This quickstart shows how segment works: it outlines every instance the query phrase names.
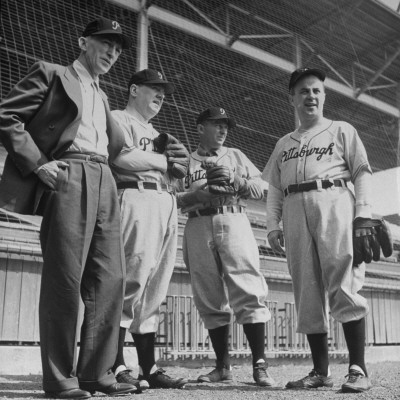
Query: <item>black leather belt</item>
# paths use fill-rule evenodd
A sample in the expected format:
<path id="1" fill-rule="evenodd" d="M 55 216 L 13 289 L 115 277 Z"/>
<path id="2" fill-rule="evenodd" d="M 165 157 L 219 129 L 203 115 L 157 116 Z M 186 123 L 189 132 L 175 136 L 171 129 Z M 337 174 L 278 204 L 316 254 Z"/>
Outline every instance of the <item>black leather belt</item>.
<path id="1" fill-rule="evenodd" d="M 158 184 L 154 182 L 139 181 L 141 182 L 135 181 L 127 181 L 125 182 L 118 182 L 117 185 L 117 189 L 140 189 L 142 185 L 143 190 L 144 189 L 153 190 L 159 190 L 172 192 L 172 190 L 169 190 L 168 186 L 164 184 Z"/>
<path id="2" fill-rule="evenodd" d="M 63 160 L 72 160 L 70 159 L 77 160 L 89 161 L 101 163 L 108 165 L 108 160 L 106 156 L 104 156 L 96 154 L 89 154 L 74 152 L 66 152 L 58 159 Z"/>
<path id="3" fill-rule="evenodd" d="M 329 188 L 333 186 L 338 187 L 346 187 L 347 185 L 345 181 L 341 179 L 337 179 L 333 180 L 319 180 L 308 182 L 297 184 L 293 184 L 288 186 L 284 191 L 285 198 L 288 194 L 321 189 L 325 189 Z"/>
<path id="4" fill-rule="evenodd" d="M 246 208 L 242 206 L 232 205 L 233 206 L 229 206 L 213 207 L 204 209 L 200 209 L 188 212 L 188 218 L 191 218 L 203 216 L 209 216 L 218 214 L 235 213 L 244 213 L 246 209 Z"/>

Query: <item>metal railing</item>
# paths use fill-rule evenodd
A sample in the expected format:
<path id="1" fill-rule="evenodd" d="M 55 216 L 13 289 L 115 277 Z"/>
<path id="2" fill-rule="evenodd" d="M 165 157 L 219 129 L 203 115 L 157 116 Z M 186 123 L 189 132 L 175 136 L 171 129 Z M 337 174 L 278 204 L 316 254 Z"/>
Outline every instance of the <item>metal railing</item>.
<path id="1" fill-rule="evenodd" d="M 158 334 L 158 342 L 165 350 L 163 355 L 165 359 L 194 358 L 213 356 L 214 353 L 210 339 L 194 303 L 192 296 L 178 295 L 169 295 L 161 308 L 161 316 Z M 296 313 L 294 303 L 285 303 L 280 306 L 277 301 L 267 301 L 266 303 L 271 313 L 271 320 L 266 323 L 265 348 L 267 356 L 303 356 L 310 353 L 306 335 L 296 332 Z M 249 356 L 251 351 L 242 326 L 232 318 L 230 329 L 230 355 L 235 356 Z M 329 342 L 329 348 L 331 355 L 346 355 L 346 346 L 340 324 L 330 318 Z"/>

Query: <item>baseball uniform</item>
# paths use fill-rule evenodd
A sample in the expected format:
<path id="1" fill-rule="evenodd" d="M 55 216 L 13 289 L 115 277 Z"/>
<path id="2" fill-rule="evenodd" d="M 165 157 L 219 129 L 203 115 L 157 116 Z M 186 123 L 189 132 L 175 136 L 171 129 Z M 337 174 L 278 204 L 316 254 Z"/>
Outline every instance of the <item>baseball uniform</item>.
<path id="1" fill-rule="evenodd" d="M 172 275 L 176 256 L 177 238 L 177 207 L 171 184 L 171 180 L 167 172 L 167 157 L 163 154 L 159 154 L 153 151 L 153 141 L 159 134 L 150 123 L 143 123 L 124 110 L 116 110 L 111 112 L 125 133 L 125 144 L 121 153 L 114 162 L 113 171 L 116 180 L 121 208 L 121 223 L 127 270 L 125 298 L 121 323 L 121 327 L 128 328 L 131 333 L 143 334 L 157 331 L 159 320 L 159 308 L 166 295 L 170 279 Z M 137 183 L 137 188 L 130 187 L 130 183 Z"/>
<path id="2" fill-rule="evenodd" d="M 184 231 L 183 248 L 184 260 L 189 270 L 195 303 L 207 330 L 230 324 L 232 309 L 239 324 L 264 323 L 270 319 L 270 313 L 265 304 L 267 293 L 267 285 L 260 271 L 258 247 L 245 211 L 246 205 L 245 199 L 236 196 L 221 196 L 207 203 L 196 204 L 188 209 L 182 208 L 183 212 L 188 211 L 188 219 Z M 207 183 L 204 170 L 201 165 L 203 160 L 214 160 L 217 164 L 231 168 L 238 175 L 249 180 L 249 198 L 262 199 L 263 193 L 260 177 L 260 173 L 251 161 L 239 150 L 222 146 L 211 158 L 200 148 L 191 154 L 188 175 L 180 182 L 182 191 L 188 192 L 196 190 Z"/>
<path id="3" fill-rule="evenodd" d="M 269 192 L 267 204 L 267 220 L 268 232 L 280 229 L 279 224 L 282 215 L 289 272 L 292 278 L 295 300 L 298 316 L 298 332 L 309 334 L 328 332 L 328 303 L 334 318 L 342 323 L 362 319 L 368 312 L 367 300 L 358 293 L 364 283 L 365 265 L 353 267 L 352 224 L 356 216 L 369 216 L 369 205 L 365 198 L 362 178 L 358 183 L 358 193 L 357 204 L 349 182 L 355 183 L 357 190 L 357 180 L 364 171 L 371 172 L 365 149 L 354 127 L 343 121 L 326 121 L 324 127 L 301 134 L 296 129 L 279 140 L 263 173 L 263 177 L 269 184 Z M 304 187 L 290 186 L 305 183 L 307 190 L 303 191 Z"/>

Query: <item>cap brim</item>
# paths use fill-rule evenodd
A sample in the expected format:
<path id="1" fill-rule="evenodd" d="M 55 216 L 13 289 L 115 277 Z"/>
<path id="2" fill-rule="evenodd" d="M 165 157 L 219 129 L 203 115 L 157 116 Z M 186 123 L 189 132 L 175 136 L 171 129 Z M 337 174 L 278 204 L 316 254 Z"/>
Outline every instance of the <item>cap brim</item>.
<path id="1" fill-rule="evenodd" d="M 289 87 L 289 91 L 290 90 L 296 85 L 299 80 L 306 76 L 311 75 L 315 76 L 323 82 L 325 81 L 326 75 L 322 70 L 316 69 L 307 69 L 307 70 L 298 75 L 294 81 L 290 83 Z"/>
<path id="2" fill-rule="evenodd" d="M 162 85 L 164 88 L 164 93 L 167 95 L 171 94 L 175 92 L 175 85 L 172 83 L 163 81 L 156 80 L 152 81 L 148 81 L 141 83 L 144 85 L 153 84 Z"/>
<path id="3" fill-rule="evenodd" d="M 106 36 L 110 35 L 117 36 L 121 39 L 122 43 L 122 47 L 123 49 L 127 49 L 131 47 L 132 42 L 131 41 L 126 35 L 119 33 L 117 33 L 113 30 L 105 30 L 97 32 L 96 32 L 89 35 L 92 36 L 100 35 Z"/>
<path id="4" fill-rule="evenodd" d="M 227 120 L 229 129 L 230 128 L 235 128 L 236 126 L 236 122 L 233 118 L 227 117 L 216 116 L 214 117 L 209 117 L 204 119 L 200 122 L 197 123 L 200 124 L 205 121 L 208 120 Z"/>

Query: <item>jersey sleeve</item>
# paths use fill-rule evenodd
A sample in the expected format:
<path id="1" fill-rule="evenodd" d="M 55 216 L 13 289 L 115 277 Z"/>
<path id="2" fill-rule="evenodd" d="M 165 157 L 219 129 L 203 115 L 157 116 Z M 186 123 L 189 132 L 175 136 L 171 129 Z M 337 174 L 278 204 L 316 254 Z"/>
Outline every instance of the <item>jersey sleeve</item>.
<path id="1" fill-rule="evenodd" d="M 370 173 L 372 173 L 367 154 L 364 146 L 358 134 L 356 129 L 351 125 L 345 122 L 341 122 L 341 139 L 344 144 L 344 156 L 348 166 L 351 175 L 351 179 L 353 183 L 354 183 L 358 174 L 363 170 L 367 171 Z"/>
<path id="2" fill-rule="evenodd" d="M 372 218 L 371 205 L 371 200 L 372 192 L 371 194 L 372 180 L 372 175 L 369 171 L 365 170 L 361 170 L 357 175 L 354 184 L 354 189 L 356 201 L 355 204 L 355 218 L 359 217 L 366 218 Z"/>
<path id="3" fill-rule="evenodd" d="M 280 165 L 278 161 L 279 147 L 280 142 L 278 142 L 264 169 L 261 176 L 264 181 L 278 189 L 283 190 L 281 186 L 281 170 Z"/>
<path id="4" fill-rule="evenodd" d="M 126 171 L 134 171 L 136 172 L 152 170 L 157 170 L 163 173 L 167 172 L 167 159 L 165 155 L 142 150 L 136 146 L 136 137 L 134 125 L 129 122 L 122 111 L 118 110 L 113 110 L 112 115 L 124 132 L 125 142 L 123 148 L 120 153 L 113 162 L 113 166 Z"/>
<path id="5" fill-rule="evenodd" d="M 282 216 L 283 196 L 283 192 L 272 185 L 270 185 L 268 190 L 266 207 L 267 221 L 267 234 L 273 231 L 277 230 L 281 230 L 280 225 L 281 220 Z"/>
<path id="6" fill-rule="evenodd" d="M 234 149 L 234 154 L 237 159 L 235 169 L 236 167 L 236 173 L 242 178 L 247 180 L 247 191 L 244 197 L 247 198 L 258 200 L 262 199 L 264 194 L 264 190 L 266 186 L 264 182 L 261 178 L 261 173 L 258 169 L 242 151 Z"/>

